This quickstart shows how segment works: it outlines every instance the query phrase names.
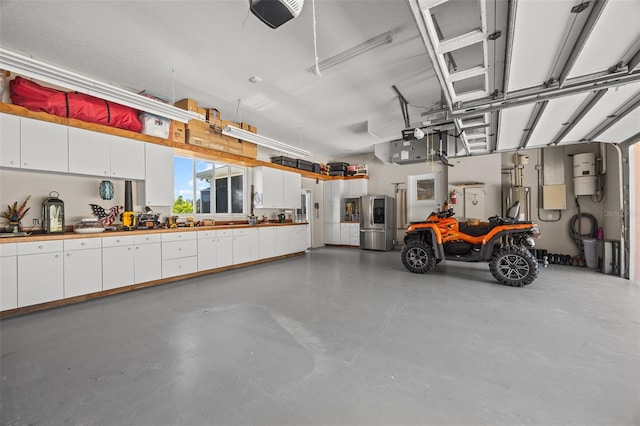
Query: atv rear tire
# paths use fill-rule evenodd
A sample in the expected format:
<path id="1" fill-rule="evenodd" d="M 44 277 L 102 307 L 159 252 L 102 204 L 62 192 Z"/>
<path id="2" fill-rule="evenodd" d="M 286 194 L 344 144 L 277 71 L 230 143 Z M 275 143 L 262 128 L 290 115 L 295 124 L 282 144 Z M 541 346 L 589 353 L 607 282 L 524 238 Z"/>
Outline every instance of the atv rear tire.
<path id="1" fill-rule="evenodd" d="M 493 256 L 490 262 L 490 271 L 497 281 L 505 285 L 517 287 L 522 287 L 529 284 L 535 280 L 539 271 L 539 266 L 537 261 L 530 251 L 523 247 L 519 246 L 508 246 L 503 248 Z"/>
<path id="2" fill-rule="evenodd" d="M 435 267 L 436 260 L 433 247 L 427 243 L 417 240 L 406 242 L 401 251 L 402 262 L 408 271 L 415 273 L 422 274 L 429 271 Z"/>

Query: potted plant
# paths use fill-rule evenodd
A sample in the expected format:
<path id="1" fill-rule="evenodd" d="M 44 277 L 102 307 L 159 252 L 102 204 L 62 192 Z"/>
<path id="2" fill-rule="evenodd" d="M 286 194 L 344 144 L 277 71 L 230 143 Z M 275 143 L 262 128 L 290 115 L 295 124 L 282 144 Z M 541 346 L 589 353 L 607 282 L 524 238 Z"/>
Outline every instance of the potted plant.
<path id="1" fill-rule="evenodd" d="M 30 198 L 30 194 L 19 207 L 17 202 L 13 202 L 13 206 L 7 204 L 7 209 L 2 213 L 2 217 L 3 217 L 9 221 L 9 223 L 6 229 L 12 232 L 19 232 L 21 229 L 21 222 L 24 217 L 28 212 L 30 208 L 26 206 Z"/>

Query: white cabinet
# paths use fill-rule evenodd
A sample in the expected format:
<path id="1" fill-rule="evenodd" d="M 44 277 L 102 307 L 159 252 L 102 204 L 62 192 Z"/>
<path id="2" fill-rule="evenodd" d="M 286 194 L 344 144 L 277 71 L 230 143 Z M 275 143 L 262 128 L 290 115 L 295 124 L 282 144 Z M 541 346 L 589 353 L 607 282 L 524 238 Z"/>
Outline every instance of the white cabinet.
<path id="1" fill-rule="evenodd" d="M 307 231 L 307 225 L 298 225 L 294 226 L 289 226 L 289 253 L 296 253 L 308 250 Z"/>
<path id="2" fill-rule="evenodd" d="M 138 183 L 138 204 L 146 206 L 172 206 L 174 202 L 173 196 L 174 178 L 174 153 L 172 148 L 155 144 L 145 143 L 145 174 L 144 181 Z"/>
<path id="3" fill-rule="evenodd" d="M 301 174 L 263 166 L 253 168 L 254 195 L 255 207 L 260 208 L 301 208 Z"/>
<path id="4" fill-rule="evenodd" d="M 151 234 L 147 235 L 134 235 L 134 283 L 139 283 L 157 280 L 162 278 L 162 273 L 161 238 L 160 234 Z"/>
<path id="5" fill-rule="evenodd" d="M 0 166 L 17 168 L 21 167 L 20 158 L 20 117 L 18 116 L 8 114 L 0 113 Z"/>
<path id="6" fill-rule="evenodd" d="M 198 265 L 198 255 L 197 232 L 178 232 L 176 233 L 170 233 L 162 234 L 162 278 L 166 278 L 193 273 L 197 271 Z"/>
<path id="7" fill-rule="evenodd" d="M 207 231 L 198 231 L 197 234 L 198 256 L 198 271 L 214 269 L 217 267 L 216 252 L 217 252 L 216 248 L 217 244 L 216 231 L 212 230 Z"/>
<path id="8" fill-rule="evenodd" d="M 103 290 L 107 290 L 130 285 L 134 282 L 134 270 L 135 266 L 134 253 L 134 236 L 118 236 L 116 237 L 106 237 L 102 238 L 102 260 L 103 268 L 102 272 L 103 278 Z"/>
<path id="9" fill-rule="evenodd" d="M 259 253 L 259 259 L 265 259 L 275 257 L 276 249 L 276 232 L 275 227 L 258 227 Z"/>
<path id="10" fill-rule="evenodd" d="M 283 171 L 283 188 L 284 208 L 292 208 L 297 209 L 301 208 L 301 175 L 298 173 L 286 171 Z"/>
<path id="11" fill-rule="evenodd" d="M 254 195 L 255 207 L 260 208 L 280 208 L 284 207 L 283 176 L 283 171 L 279 169 L 263 166 L 253 168 Z"/>
<path id="12" fill-rule="evenodd" d="M 359 246 L 359 223 L 342 223 L 340 226 L 340 240 L 342 245 Z"/>
<path id="13" fill-rule="evenodd" d="M 233 258 L 233 241 L 232 230 L 216 230 L 216 265 L 218 268 L 232 265 L 234 263 Z"/>
<path id="14" fill-rule="evenodd" d="M 64 240 L 64 297 L 67 298 L 97 292 L 102 290 L 102 269 L 101 238 L 84 238 L 78 239 Z"/>
<path id="15" fill-rule="evenodd" d="M 360 179 L 349 179 L 344 181 L 344 191 L 343 198 L 357 198 L 364 195 L 367 195 L 368 191 L 368 179 L 358 178 Z"/>
<path id="16" fill-rule="evenodd" d="M 290 253 L 289 228 L 288 226 L 274 226 L 275 236 L 275 256 L 282 256 Z"/>
<path id="17" fill-rule="evenodd" d="M 110 135 L 111 177 L 125 178 L 128 179 L 141 180 L 145 179 L 145 144 L 139 141 L 117 136 Z"/>
<path id="18" fill-rule="evenodd" d="M 78 128 L 70 127 L 68 136 L 69 142 L 69 172 L 81 174 L 107 177 L 111 177 L 110 135 Z"/>
<path id="19" fill-rule="evenodd" d="M 68 172 L 68 127 L 58 124 L 30 119 L 20 118 L 20 154 L 21 168 L 28 169 L 43 170 L 61 172 Z"/>
<path id="20" fill-rule="evenodd" d="M 18 265 L 18 307 L 27 306 L 57 300 L 64 298 L 63 281 L 64 272 L 63 267 L 63 244 L 61 239 L 56 241 L 49 241 L 17 243 Z"/>
<path id="21" fill-rule="evenodd" d="M 17 247 L 15 243 L 0 244 L 0 310 L 4 310 L 17 308 L 18 304 L 17 259 Z"/>
<path id="22" fill-rule="evenodd" d="M 232 229 L 233 243 L 233 264 L 240 264 L 258 260 L 259 254 L 258 233 L 257 228 L 249 228 L 245 229 Z"/>

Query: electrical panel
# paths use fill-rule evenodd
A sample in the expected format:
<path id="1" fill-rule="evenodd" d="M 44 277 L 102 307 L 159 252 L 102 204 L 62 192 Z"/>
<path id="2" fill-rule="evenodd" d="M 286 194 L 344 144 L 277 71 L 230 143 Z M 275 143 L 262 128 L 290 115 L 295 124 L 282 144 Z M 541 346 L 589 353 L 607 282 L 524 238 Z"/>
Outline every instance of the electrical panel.
<path id="1" fill-rule="evenodd" d="M 546 185 L 542 186 L 542 199 L 543 203 L 542 208 L 546 210 L 564 210 L 567 208 L 566 185 L 564 184 L 556 184 L 554 185 Z"/>

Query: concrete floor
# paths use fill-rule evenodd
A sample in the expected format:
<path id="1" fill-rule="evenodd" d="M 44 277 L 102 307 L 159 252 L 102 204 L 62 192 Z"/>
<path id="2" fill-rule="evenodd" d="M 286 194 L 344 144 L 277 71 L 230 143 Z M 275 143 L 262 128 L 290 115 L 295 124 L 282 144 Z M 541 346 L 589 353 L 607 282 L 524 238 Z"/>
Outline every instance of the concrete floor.
<path id="1" fill-rule="evenodd" d="M 397 252 L 387 253 L 328 248 L 315 250 L 305 256 L 185 281 L 1 321 L 1 424 L 200 425 L 210 424 L 321 425 L 555 425 L 640 425 L 640 284 L 573 267 L 549 266 L 531 286 L 520 289 L 497 285 L 485 264 L 443 263 L 425 277 L 405 272 Z"/>

